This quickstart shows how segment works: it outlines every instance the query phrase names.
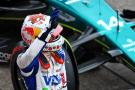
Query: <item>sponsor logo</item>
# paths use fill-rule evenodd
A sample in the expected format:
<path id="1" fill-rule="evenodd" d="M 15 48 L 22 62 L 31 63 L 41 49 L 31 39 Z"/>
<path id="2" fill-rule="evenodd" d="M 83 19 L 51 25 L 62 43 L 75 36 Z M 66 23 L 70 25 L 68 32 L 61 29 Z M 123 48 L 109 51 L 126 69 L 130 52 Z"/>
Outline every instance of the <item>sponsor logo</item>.
<path id="1" fill-rule="evenodd" d="M 128 48 L 128 51 L 131 52 L 133 52 L 131 51 L 135 52 L 135 41 L 134 41 L 131 39 L 127 39 L 127 43 L 121 46 L 124 48 Z"/>
<path id="2" fill-rule="evenodd" d="M 61 81 L 61 77 L 58 75 L 54 75 L 49 77 L 48 76 L 44 76 L 45 81 L 46 85 L 53 85 L 51 86 L 55 85 L 59 85 Z"/>
<path id="3" fill-rule="evenodd" d="M 28 33 L 29 35 L 33 36 L 34 35 L 34 31 L 32 27 L 24 27 L 24 31 Z"/>
<path id="4" fill-rule="evenodd" d="M 1 61 L 7 60 L 5 61 L 10 60 L 11 56 L 11 54 L 7 53 L 0 52 L 0 57 Z"/>
<path id="5" fill-rule="evenodd" d="M 66 83 L 64 73 L 59 74 L 61 75 L 62 86 L 65 86 Z"/>
<path id="6" fill-rule="evenodd" d="M 123 48 L 127 48 L 130 47 L 135 46 L 135 41 L 131 40 L 132 39 L 127 39 L 127 44 L 125 44 L 124 43 Z"/>
<path id="7" fill-rule="evenodd" d="M 110 19 L 109 23 L 108 25 L 105 21 L 101 20 L 98 21 L 97 24 L 102 26 L 106 29 L 108 30 L 112 30 L 113 27 L 117 27 L 119 25 L 121 27 L 125 26 L 123 25 L 125 24 L 121 21 L 117 21 L 119 20 L 115 17 L 113 15 Z"/>
<path id="8" fill-rule="evenodd" d="M 54 86 L 58 85 L 62 83 L 62 86 L 64 86 L 66 81 L 65 80 L 64 73 L 60 73 L 59 75 L 45 76 L 43 76 L 46 84 L 47 86 L 51 85 Z"/>

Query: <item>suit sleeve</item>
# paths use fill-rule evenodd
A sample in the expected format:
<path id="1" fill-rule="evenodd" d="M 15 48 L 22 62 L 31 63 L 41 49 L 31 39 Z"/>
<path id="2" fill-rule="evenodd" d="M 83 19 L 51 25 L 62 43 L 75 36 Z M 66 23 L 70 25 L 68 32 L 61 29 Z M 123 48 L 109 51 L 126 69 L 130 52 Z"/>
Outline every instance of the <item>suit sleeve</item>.
<path id="1" fill-rule="evenodd" d="M 17 60 L 17 64 L 21 71 L 25 76 L 28 76 L 35 72 L 35 74 L 38 70 L 39 66 L 38 57 L 39 55 L 42 51 L 46 44 L 47 43 L 43 41 L 38 39 L 38 38 L 34 40 L 34 41 L 24 53 L 19 54 Z"/>

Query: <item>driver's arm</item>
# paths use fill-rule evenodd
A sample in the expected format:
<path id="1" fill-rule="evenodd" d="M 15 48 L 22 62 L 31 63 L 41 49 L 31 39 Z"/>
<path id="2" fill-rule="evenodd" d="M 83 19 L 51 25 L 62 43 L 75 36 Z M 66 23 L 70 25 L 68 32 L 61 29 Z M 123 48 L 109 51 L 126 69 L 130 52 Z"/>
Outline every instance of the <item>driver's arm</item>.
<path id="1" fill-rule="evenodd" d="M 25 52 L 19 55 L 18 54 L 17 63 L 18 66 L 21 70 L 22 71 L 26 73 L 30 72 L 34 69 L 33 68 L 36 70 L 38 70 L 39 65 L 38 61 L 38 57 L 39 55 L 42 51 L 45 46 L 49 40 L 50 40 L 51 36 L 52 35 L 48 34 L 50 32 L 43 32 L 39 35 L 40 36 L 33 41 L 33 42 Z"/>

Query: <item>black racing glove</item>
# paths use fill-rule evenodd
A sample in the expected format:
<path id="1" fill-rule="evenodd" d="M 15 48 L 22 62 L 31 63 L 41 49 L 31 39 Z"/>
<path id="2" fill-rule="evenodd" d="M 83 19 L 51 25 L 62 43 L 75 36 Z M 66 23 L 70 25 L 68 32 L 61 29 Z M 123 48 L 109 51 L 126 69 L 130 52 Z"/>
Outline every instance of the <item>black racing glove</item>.
<path id="1" fill-rule="evenodd" d="M 39 34 L 38 39 L 42 41 L 47 42 L 50 40 L 51 36 L 51 31 L 55 28 L 57 27 L 58 23 L 57 22 L 53 22 L 52 21 L 51 26 L 50 28 L 47 28 L 46 32 L 41 32 L 41 34 Z"/>

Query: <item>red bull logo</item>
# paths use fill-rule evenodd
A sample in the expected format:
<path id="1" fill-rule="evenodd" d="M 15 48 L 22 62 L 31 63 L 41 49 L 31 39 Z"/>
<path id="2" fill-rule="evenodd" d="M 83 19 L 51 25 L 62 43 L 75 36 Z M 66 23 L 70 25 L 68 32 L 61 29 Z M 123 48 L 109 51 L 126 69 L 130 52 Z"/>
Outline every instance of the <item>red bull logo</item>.
<path id="1" fill-rule="evenodd" d="M 33 36 L 34 35 L 34 31 L 32 27 L 25 27 L 24 30 L 25 31 L 30 35 Z"/>

